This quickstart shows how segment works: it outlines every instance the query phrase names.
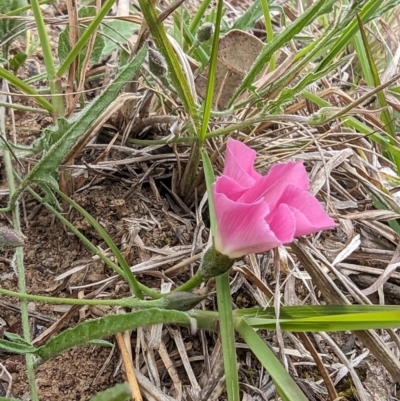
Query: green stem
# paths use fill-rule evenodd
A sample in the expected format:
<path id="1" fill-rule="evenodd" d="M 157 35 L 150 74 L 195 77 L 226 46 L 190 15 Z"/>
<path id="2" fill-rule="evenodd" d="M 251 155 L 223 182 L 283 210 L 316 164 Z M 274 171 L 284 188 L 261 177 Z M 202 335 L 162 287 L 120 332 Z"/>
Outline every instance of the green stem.
<path id="1" fill-rule="evenodd" d="M 27 5 L 11 11 L 6 14 L 8 16 L 14 16 L 19 15 L 26 11 L 31 9 L 32 8 L 31 5 Z M 53 2 L 55 2 L 55 0 L 42 0 L 40 1 L 39 2 L 39 6 L 42 5 Z"/>
<path id="2" fill-rule="evenodd" d="M 64 116 L 64 109 L 63 98 L 59 95 L 61 95 L 61 82 L 56 76 L 56 70 L 53 57 L 49 39 L 47 33 L 46 28 L 40 8 L 39 0 L 31 0 L 31 5 L 35 20 L 41 45 L 43 56 L 52 97 L 53 104 L 57 112 L 58 116 Z"/>
<path id="3" fill-rule="evenodd" d="M 200 5 L 189 26 L 190 31 L 194 36 L 194 34 L 197 30 L 200 24 L 202 18 L 210 4 L 211 0 L 203 0 Z"/>
<path id="4" fill-rule="evenodd" d="M 85 306 L 116 306 L 130 308 L 165 308 L 165 298 L 161 298 L 156 300 L 148 300 L 146 301 L 135 298 L 126 298 L 109 300 L 99 299 L 78 299 L 68 298 L 50 297 L 16 292 L 0 288 L 0 294 L 20 299 L 22 306 L 22 302 L 30 301 L 54 304 L 78 305 Z"/>
<path id="5" fill-rule="evenodd" d="M 0 107 L 2 107 L 19 110 L 20 111 L 32 113 L 44 114 L 48 115 L 49 113 L 49 111 L 44 109 L 42 109 L 26 106 L 4 102 L 1 102 L 0 100 Z"/>
<path id="6" fill-rule="evenodd" d="M 291 377 L 266 343 L 246 321 L 244 318 L 236 318 L 234 328 L 241 335 L 243 339 L 250 348 L 260 362 L 271 376 L 276 387 L 278 393 L 283 400 L 307 401 L 307 399 Z"/>
<path id="7" fill-rule="evenodd" d="M 183 284 L 174 290 L 173 292 L 185 292 L 190 291 L 195 288 L 199 286 L 204 280 L 203 276 L 197 273 L 195 275 Z"/>
<path id="8" fill-rule="evenodd" d="M 229 273 L 227 272 L 215 278 L 216 282 L 217 296 L 218 309 L 220 317 L 220 337 L 222 345 L 227 391 L 229 401 L 240 401 L 239 384 L 235 343 L 235 337 L 233 320 L 229 277 Z"/>
<path id="9" fill-rule="evenodd" d="M 209 66 L 208 79 L 206 95 L 205 101 L 203 109 L 203 116 L 200 134 L 199 135 L 199 143 L 200 151 L 206 136 L 207 130 L 211 112 L 212 105 L 214 94 L 215 82 L 217 70 L 217 59 L 219 47 L 219 42 L 220 28 L 223 11 L 223 1 L 219 0 L 218 2 L 216 20 L 215 25 L 215 29 Z"/>
<path id="10" fill-rule="evenodd" d="M 15 262 L 17 270 L 18 284 L 19 291 L 24 295 L 26 292 L 26 288 L 25 273 L 23 257 L 24 255 L 22 246 L 15 249 Z M 37 390 L 35 373 L 34 370 L 34 356 L 26 354 L 26 358 L 27 372 L 31 396 L 32 401 L 39 401 Z M 31 339 L 27 300 L 22 300 L 20 305 L 23 336 L 24 340 L 30 343 Z M 11 155 L 9 151 L 5 150 L 3 154 L 10 196 L 16 191 L 15 185 Z M 12 213 L 14 230 L 19 234 L 21 231 L 21 226 L 19 217 L 20 211 L 18 201 Z M 0 125 L 0 131 L 4 136 L 5 132 L 5 117 L 4 108 L 1 108 Z"/>
<path id="11" fill-rule="evenodd" d="M 54 111 L 54 107 L 43 97 L 38 95 L 38 92 L 19 78 L 5 69 L 4 67 L 0 66 L 0 77 L 6 80 L 26 94 L 31 95 L 32 97 L 38 104 L 51 113 L 55 112 Z"/>
<path id="12" fill-rule="evenodd" d="M 261 0 L 262 7 L 265 21 L 267 38 L 268 42 L 272 41 L 274 36 L 273 31 L 272 24 L 270 16 L 270 12 L 269 7 L 268 0 Z M 275 70 L 275 57 L 276 56 L 272 55 L 269 64 L 269 71 L 271 71 Z"/>

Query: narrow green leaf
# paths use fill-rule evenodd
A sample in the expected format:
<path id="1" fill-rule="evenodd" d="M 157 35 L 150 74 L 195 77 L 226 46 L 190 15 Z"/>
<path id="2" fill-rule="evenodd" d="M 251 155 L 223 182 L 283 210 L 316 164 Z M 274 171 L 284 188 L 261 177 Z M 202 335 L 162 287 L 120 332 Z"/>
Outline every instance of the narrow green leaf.
<path id="1" fill-rule="evenodd" d="M 268 42 L 272 42 L 274 35 L 273 28 L 271 18 L 270 8 L 269 5 L 268 0 L 261 0 L 263 13 L 264 17 L 264 22 L 265 22 L 267 38 Z M 272 56 L 269 65 L 269 71 L 271 71 L 275 70 L 275 58 L 273 54 Z"/>
<path id="2" fill-rule="evenodd" d="M 357 32 L 358 28 L 357 22 L 354 14 L 354 20 L 344 26 L 343 25 L 343 30 L 340 36 L 332 47 L 328 54 L 324 57 L 322 61 L 318 67 L 318 70 L 326 68 L 344 49 Z M 362 22 L 364 23 L 370 19 L 370 18 L 382 4 L 382 1 L 373 0 L 369 0 L 362 8 L 359 14 Z"/>
<path id="3" fill-rule="evenodd" d="M 400 328 L 400 306 L 340 305 L 336 306 L 330 305 L 327 306 L 287 307 L 282 307 L 280 311 L 280 326 L 282 330 L 293 332 L 307 332 L 328 331 L 333 332 L 337 331 Z M 273 308 L 267 308 L 263 310 L 255 308 L 244 311 L 235 311 L 235 315 L 244 317 L 247 323 L 252 327 L 273 330 L 276 324 L 274 317 L 274 312 Z"/>
<path id="4" fill-rule="evenodd" d="M 390 209 L 390 205 L 389 207 L 378 198 L 375 194 L 370 191 L 367 190 L 370 196 L 375 207 L 379 210 L 385 210 Z M 398 220 L 390 220 L 392 221 L 388 221 L 389 226 L 398 234 L 400 235 L 400 224 L 396 221 Z"/>
<path id="5" fill-rule="evenodd" d="M 46 100 L 36 92 L 33 88 L 17 77 L 13 74 L 8 71 L 4 68 L 0 66 L 0 77 L 6 80 L 26 94 L 31 95 L 34 100 L 45 109 L 51 113 L 54 111 L 54 107 Z"/>
<path id="6" fill-rule="evenodd" d="M 89 320 L 79 324 L 75 327 L 66 330 L 60 334 L 52 338 L 44 345 L 36 349 L 36 355 L 42 359 L 38 363 L 42 363 L 48 359 L 74 346 L 85 344 L 92 340 L 98 339 L 112 335 L 116 333 L 135 329 L 139 327 L 149 326 L 162 323 L 174 323 L 189 326 L 191 325 L 190 317 L 185 312 L 155 309 L 142 310 L 120 315 L 110 315 L 97 319 Z"/>
<path id="7" fill-rule="evenodd" d="M 240 318 L 235 321 L 235 328 L 242 337 L 251 350 L 270 375 L 276 386 L 278 392 L 281 397 L 286 397 L 287 400 L 298 401 L 307 401 L 307 399 L 289 374 L 268 346 L 248 323 L 244 319 Z"/>
<path id="8" fill-rule="evenodd" d="M 216 21 L 215 24 L 215 30 L 212 47 L 210 62 L 208 76 L 206 95 L 205 101 L 203 109 L 203 116 L 200 134 L 199 139 L 200 147 L 205 139 L 208 127 L 211 112 L 214 93 L 215 81 L 216 76 L 219 44 L 220 27 L 221 23 L 222 16 L 223 0 L 218 0 Z"/>
<path id="9" fill-rule="evenodd" d="M 61 81 L 56 79 L 56 70 L 52 50 L 45 23 L 38 0 L 31 0 L 30 2 L 35 20 L 35 24 L 38 34 L 42 50 L 45 67 L 52 96 L 52 101 L 54 108 L 53 112 L 56 116 L 60 116 L 64 115 L 64 107 L 61 85 Z"/>
<path id="10" fill-rule="evenodd" d="M 373 79 L 370 68 L 369 69 L 368 59 L 363 43 L 362 38 L 360 33 L 357 33 L 354 37 L 352 41 L 353 44 L 361 67 L 363 77 L 368 86 L 374 86 Z"/>
<path id="11" fill-rule="evenodd" d="M 184 40 L 189 47 L 192 47 L 196 42 L 196 38 L 192 34 L 188 26 L 178 12 L 175 12 L 174 17 L 174 21 L 176 29 L 179 33 L 179 36 L 183 35 Z M 208 55 L 200 45 L 193 50 L 195 54 L 198 58 L 203 66 L 208 63 Z M 192 53 L 187 53 L 190 54 Z"/>
<path id="12" fill-rule="evenodd" d="M 226 387 L 229 401 L 240 401 L 239 386 L 239 382 L 235 341 L 234 325 L 232 313 L 232 304 L 229 277 L 229 271 L 223 274 L 215 277 L 218 309 L 220 320 L 220 338 L 222 345 L 226 383 Z"/>
<path id="13" fill-rule="evenodd" d="M 270 102 L 267 106 L 267 112 L 274 113 L 278 110 L 279 111 L 281 107 L 289 102 L 294 100 L 296 96 L 300 94 L 305 88 L 313 83 L 317 82 L 320 78 L 328 75 L 328 73 L 334 70 L 339 66 L 347 61 L 351 56 L 343 57 L 335 63 L 333 63 L 323 70 L 315 72 L 315 71 L 309 73 L 304 76 L 295 86 L 291 87 L 286 87 L 280 92 L 279 97 L 275 100 Z"/>
<path id="14" fill-rule="evenodd" d="M 197 111 L 193 97 L 190 90 L 189 86 L 178 59 L 167 36 L 163 26 L 159 20 L 155 9 L 152 3 L 146 0 L 139 0 L 140 7 L 158 49 L 165 59 L 167 64 L 171 80 L 174 87 L 177 92 L 180 99 L 183 103 L 186 110 L 192 118 L 196 127 L 198 123 Z"/>
<path id="15" fill-rule="evenodd" d="M 381 6 L 383 7 L 380 8 L 375 12 L 373 14 L 367 22 L 368 22 L 374 19 L 378 18 L 382 16 L 389 11 L 396 7 L 400 4 L 400 1 L 398 0 L 388 0 L 390 1 L 382 2 L 381 1 Z M 388 22 L 390 21 L 385 17 L 385 21 Z"/>
<path id="16" fill-rule="evenodd" d="M 61 64 L 65 62 L 69 55 L 71 51 L 70 38 L 70 28 L 68 25 L 61 33 L 59 36 L 58 47 L 58 53 L 59 59 Z M 100 62 L 103 51 L 105 44 L 104 38 L 100 35 L 96 35 L 95 41 L 91 52 L 90 59 L 89 58 L 91 64 L 96 64 Z M 96 8 L 94 7 L 84 6 L 79 9 L 78 14 L 78 18 L 87 18 L 96 16 Z M 78 76 L 80 76 L 83 63 L 87 53 L 88 44 L 85 44 L 78 56 Z M 79 26 L 79 38 L 84 34 L 85 28 Z"/>
<path id="17" fill-rule="evenodd" d="M 0 349 L 4 351 L 9 353 L 20 354 L 26 354 L 35 353 L 36 349 L 36 348 L 29 344 L 28 344 L 0 339 Z"/>
<path id="18" fill-rule="evenodd" d="M 143 299 L 143 295 L 141 291 L 138 283 L 131 270 L 129 265 L 126 261 L 121 252 L 109 235 L 105 229 L 98 223 L 96 219 L 91 216 L 87 211 L 74 201 L 65 194 L 60 191 L 56 186 L 54 189 L 58 194 L 61 197 L 67 202 L 85 218 L 103 239 L 110 248 L 112 252 L 117 259 L 133 292 L 138 299 Z"/>
<path id="19" fill-rule="evenodd" d="M 377 97 L 381 108 L 383 108 L 381 115 L 381 119 L 384 126 L 389 136 L 389 141 L 392 145 L 396 145 L 396 133 L 395 120 L 388 107 L 386 100 L 385 94 L 381 91 L 377 93 Z M 381 85 L 379 74 L 374 60 L 362 22 L 359 16 L 357 14 L 357 19 L 367 59 L 370 74 L 372 78 L 374 86 L 377 87 Z M 400 158 L 394 157 L 395 164 L 396 164 L 398 173 L 400 173 Z"/>
<path id="20" fill-rule="evenodd" d="M 19 15 L 26 11 L 31 9 L 31 5 L 29 4 L 27 5 L 6 13 L 8 16 L 12 16 Z M 49 3 L 57 1 L 55 0 L 41 0 L 40 2 L 39 0 L 39 5 L 43 5 Z M 7 4 L 7 2 L 4 2 L 4 4 Z"/>
<path id="21" fill-rule="evenodd" d="M 118 384 L 113 387 L 99 393 L 95 396 L 90 399 L 90 401 L 125 401 L 130 398 L 131 394 L 131 390 L 129 385 L 128 383 L 124 383 L 122 384 Z"/>
<path id="22" fill-rule="evenodd" d="M 341 316 L 357 314 L 363 315 L 373 313 L 395 313 L 400 312 L 400 306 L 394 305 L 383 306 L 379 305 L 308 305 L 304 306 L 281 306 L 280 311 L 280 318 L 285 320 L 294 319 L 315 318 L 324 317 Z M 238 309 L 233 313 L 238 317 L 250 317 L 275 318 L 275 307 L 268 307 L 266 308 L 254 308 Z"/>
<path id="23" fill-rule="evenodd" d="M 204 16 L 210 4 L 211 0 L 202 0 L 202 1 L 195 14 L 189 27 L 189 28 L 191 32 L 194 36 L 201 22 L 202 17 Z"/>
<path id="24" fill-rule="evenodd" d="M 28 57 L 26 53 L 20 52 L 18 52 L 10 59 L 9 64 L 10 68 L 15 72 L 16 71 L 24 64 Z"/>

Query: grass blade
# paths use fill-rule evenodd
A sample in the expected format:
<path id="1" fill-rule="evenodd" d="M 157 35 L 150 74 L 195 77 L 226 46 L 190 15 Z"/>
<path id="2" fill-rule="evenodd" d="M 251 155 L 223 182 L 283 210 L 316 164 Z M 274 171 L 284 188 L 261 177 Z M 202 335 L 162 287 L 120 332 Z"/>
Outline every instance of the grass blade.
<path id="1" fill-rule="evenodd" d="M 217 62 L 219 42 L 220 28 L 222 16 L 223 2 L 222 0 L 219 0 L 218 3 L 216 20 L 215 25 L 215 30 L 212 47 L 209 69 L 207 86 L 206 95 L 203 112 L 203 116 L 199 141 L 200 145 L 201 146 L 205 139 L 207 131 L 209 119 L 210 119 L 212 105 L 214 92 L 216 72 L 217 70 Z"/>
<path id="2" fill-rule="evenodd" d="M 322 61 L 318 67 L 318 70 L 326 68 L 343 50 L 352 39 L 357 32 L 358 28 L 357 22 L 355 19 L 350 23 L 343 27 L 343 32 L 324 59 Z M 376 11 L 382 3 L 382 2 L 374 0 L 370 0 L 367 4 L 366 3 L 359 14 L 362 22 L 364 23 L 370 19 L 370 18 Z"/>
<path id="3" fill-rule="evenodd" d="M 256 60 L 252 68 L 245 77 L 233 96 L 229 103 L 228 108 L 231 107 L 235 99 L 240 95 L 242 91 L 251 86 L 257 76 L 271 59 L 274 53 L 281 48 L 305 27 L 311 23 L 316 18 L 320 15 L 321 10 L 326 11 L 332 7 L 336 0 L 318 0 L 310 7 L 294 22 L 290 25 L 280 34 L 275 36 L 273 40 L 266 45 Z"/>
<path id="4" fill-rule="evenodd" d="M 144 0 L 138 0 L 143 14 L 158 49 L 165 59 L 167 64 L 171 80 L 174 87 L 177 92 L 180 99 L 183 103 L 186 110 L 192 118 L 196 126 L 198 123 L 197 112 L 192 94 L 191 93 L 188 83 L 183 73 L 177 57 L 167 36 L 163 26 L 159 20 L 155 9 L 152 2 Z"/>
<path id="5" fill-rule="evenodd" d="M 257 358 L 268 372 L 272 378 L 276 386 L 278 392 L 281 397 L 286 400 L 297 401 L 307 401 L 307 399 L 289 374 L 268 346 L 245 320 L 241 318 L 235 322 L 235 328 L 250 348 Z"/>
<path id="6" fill-rule="evenodd" d="M 384 93 L 381 91 L 377 93 L 377 98 L 379 102 L 381 108 L 383 108 L 381 115 L 381 119 L 384 126 L 388 134 L 389 141 L 392 145 L 396 145 L 396 133 L 395 120 L 388 107 Z M 357 14 L 357 20 L 359 27 L 367 59 L 369 71 L 369 73 L 372 78 L 373 83 L 376 88 L 381 85 L 379 74 L 373 57 L 371 51 L 366 34 L 364 29 L 363 24 L 359 16 Z M 392 155 L 396 165 L 398 173 L 400 174 L 400 158 L 396 157 Z"/>
<path id="7" fill-rule="evenodd" d="M 63 63 L 59 68 L 56 74 L 60 79 L 65 72 L 66 72 L 72 63 L 82 50 L 87 43 L 94 32 L 96 30 L 110 10 L 116 0 L 106 0 L 103 5 L 99 12 L 96 16 L 91 22 L 70 52 Z"/>
<path id="8" fill-rule="evenodd" d="M 17 77 L 13 74 L 8 71 L 4 68 L 0 66 L 0 77 L 6 80 L 10 83 L 18 88 L 26 94 L 31 95 L 34 100 L 41 106 L 49 112 L 53 113 L 55 109 L 51 104 L 36 92 L 33 88 Z"/>
<path id="9" fill-rule="evenodd" d="M 52 50 L 43 17 L 38 0 L 32 0 L 30 1 L 37 29 L 43 54 L 44 61 L 50 89 L 52 96 L 52 100 L 57 116 L 62 116 L 64 113 L 64 107 L 62 95 L 61 81 L 57 77 Z"/>

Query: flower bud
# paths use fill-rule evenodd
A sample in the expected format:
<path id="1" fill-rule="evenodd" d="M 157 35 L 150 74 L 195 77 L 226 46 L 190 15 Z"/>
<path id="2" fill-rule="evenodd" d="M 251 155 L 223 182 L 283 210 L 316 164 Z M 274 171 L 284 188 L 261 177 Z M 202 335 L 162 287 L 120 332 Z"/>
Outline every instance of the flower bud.
<path id="1" fill-rule="evenodd" d="M 22 236 L 17 234 L 15 231 L 6 227 L 0 227 L 0 249 L 6 250 L 9 249 L 13 249 L 24 245 L 24 240 Z"/>
<path id="2" fill-rule="evenodd" d="M 207 41 L 213 36 L 214 32 L 214 24 L 210 23 L 211 22 L 207 22 L 202 25 L 199 28 L 197 32 L 196 38 L 199 43 L 202 43 Z"/>

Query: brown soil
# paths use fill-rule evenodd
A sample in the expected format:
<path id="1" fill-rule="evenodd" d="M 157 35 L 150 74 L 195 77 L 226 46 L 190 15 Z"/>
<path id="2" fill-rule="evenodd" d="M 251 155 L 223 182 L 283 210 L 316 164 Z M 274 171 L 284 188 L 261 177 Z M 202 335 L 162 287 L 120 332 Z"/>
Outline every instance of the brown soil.
<path id="1" fill-rule="evenodd" d="M 92 254 L 82 245 L 80 241 L 44 208 L 27 198 L 23 206 L 29 216 L 26 220 L 27 226 L 22 230 L 26 237 L 25 256 L 26 280 L 28 293 L 56 296 L 71 296 L 69 287 L 96 282 L 114 274 L 101 261 L 91 262 Z M 133 221 L 142 222 L 142 227 L 137 234 L 143 242 L 143 247 L 160 248 L 185 241 L 185 237 L 189 239 L 186 226 L 176 221 L 172 229 L 151 192 L 145 188 L 134 193 L 134 196 L 125 202 L 125 209 L 119 214 L 114 207 L 116 199 L 122 199 L 130 188 L 122 186 L 117 180 L 101 180 L 102 182 L 74 196 L 74 200 L 87 210 L 106 230 L 122 250 L 121 239 L 129 234 L 129 228 Z M 101 390 L 107 389 L 114 383 L 123 381 L 120 367 L 116 370 L 119 359 L 119 353 L 103 347 L 88 346 L 73 349 L 47 362 L 37 370 L 37 375 L 40 400 L 86 400 Z M 13 376 L 12 395 L 22 397 L 28 390 L 25 367 L 23 358 L 0 353 L 0 362 L 4 364 Z M 47 323 L 43 322 L 43 317 L 31 319 L 37 335 L 43 331 L 63 314 L 54 312 L 54 307 L 50 305 L 36 304 L 35 310 L 50 319 Z M 85 219 L 75 212 L 70 212 L 69 219 L 91 242 L 103 249 L 107 248 Z M 8 309 L 6 303 L 17 304 L 13 300 L 0 297 L 0 301 L 5 301 L 0 316 L 7 324 L 6 330 L 22 334 L 19 313 Z M 0 268 L 0 287 L 18 291 L 16 276 L 8 263 L 1 263 Z M 109 289 L 113 298 L 128 295 L 128 286 L 121 280 Z M 56 277 L 74 267 L 88 263 L 88 267 L 62 281 L 55 281 Z M 140 263 L 140 254 L 135 246 L 125 255 L 130 264 Z M 75 325 L 81 318 L 78 309 L 59 329 Z M 160 280 L 151 276 L 144 276 L 140 279 L 155 288 L 160 288 Z M 85 318 L 96 317 L 88 309 L 85 313 Z M 12 257 L 12 251 L 3 257 Z M 6 223 L 3 216 L 2 225 Z M 177 231 L 181 235 L 177 239 Z M 107 360 L 113 351 L 111 358 Z"/>

